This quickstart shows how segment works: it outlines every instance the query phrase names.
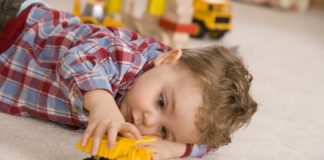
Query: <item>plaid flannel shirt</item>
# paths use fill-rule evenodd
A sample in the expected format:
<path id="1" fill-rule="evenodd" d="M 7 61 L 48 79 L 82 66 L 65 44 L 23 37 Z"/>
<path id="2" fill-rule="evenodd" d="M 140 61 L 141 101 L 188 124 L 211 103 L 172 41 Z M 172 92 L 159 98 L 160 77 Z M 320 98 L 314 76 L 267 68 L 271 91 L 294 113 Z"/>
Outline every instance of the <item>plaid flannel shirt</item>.
<path id="1" fill-rule="evenodd" d="M 16 115 L 28 116 L 32 116 L 75 127 L 85 127 L 87 123 L 87 114 L 83 108 L 83 92 L 96 89 L 103 89 L 109 91 L 117 99 L 128 89 L 135 78 L 151 66 L 154 58 L 163 53 L 167 52 L 169 48 L 151 38 L 144 38 L 134 32 L 124 29 L 110 28 L 112 27 L 103 28 L 93 25 L 84 24 L 76 17 L 68 13 L 48 8 L 44 6 L 33 6 L 30 10 L 21 33 L 10 47 L 0 55 L 0 111 Z"/>

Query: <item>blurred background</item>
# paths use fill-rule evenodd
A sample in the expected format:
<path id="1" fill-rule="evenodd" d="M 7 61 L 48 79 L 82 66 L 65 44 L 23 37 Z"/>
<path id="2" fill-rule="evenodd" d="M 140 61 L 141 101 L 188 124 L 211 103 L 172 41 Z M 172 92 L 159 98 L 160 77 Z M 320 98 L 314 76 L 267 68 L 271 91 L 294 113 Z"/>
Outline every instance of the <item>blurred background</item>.
<path id="1" fill-rule="evenodd" d="M 280 20 L 274 16 L 279 16 L 289 22 L 287 15 L 293 15 L 297 17 L 305 16 L 313 10 L 324 10 L 324 0 L 237 0 L 233 1 L 225 0 L 74 0 L 70 0 L 69 6 L 66 1 L 63 7 L 60 3 L 48 1 L 52 6 L 70 12 L 79 17 L 83 22 L 95 24 L 103 26 L 125 27 L 136 31 L 145 36 L 152 36 L 164 43 L 175 48 L 185 47 L 191 36 L 197 39 L 201 39 L 208 36 L 213 42 L 221 40 L 231 31 L 237 31 L 237 27 L 240 27 L 240 15 L 249 17 L 248 12 L 249 11 L 235 9 L 235 3 L 250 5 L 262 10 L 272 10 L 264 14 L 258 11 L 249 12 L 255 14 L 252 18 L 264 17 L 263 21 L 267 21 L 266 16 L 271 17 L 271 19 Z M 276 25 L 275 21 L 272 25 Z"/>
<path id="2" fill-rule="evenodd" d="M 294 160 L 324 160 L 324 134 L 324 0 L 237 0 L 233 1 L 217 0 L 109 0 L 105 1 L 85 0 L 45 0 L 51 7 L 73 13 L 78 16 L 85 22 L 105 26 L 125 27 L 136 31 L 145 36 L 152 36 L 174 48 L 181 48 L 205 46 L 219 44 L 235 49 L 243 59 L 254 78 L 251 91 L 252 95 L 259 104 L 259 108 L 250 124 L 233 135 L 232 143 L 204 157 L 204 159 L 231 160 L 271 160 L 275 159 Z M 11 116 L 0 113 L 0 153 L 4 159 L 22 159 L 26 160 L 55 159 L 84 159 L 86 155 L 75 149 L 74 145 L 80 136 L 80 132 L 68 130 L 49 123 L 32 119 Z M 38 143 L 41 138 L 42 143 Z"/>

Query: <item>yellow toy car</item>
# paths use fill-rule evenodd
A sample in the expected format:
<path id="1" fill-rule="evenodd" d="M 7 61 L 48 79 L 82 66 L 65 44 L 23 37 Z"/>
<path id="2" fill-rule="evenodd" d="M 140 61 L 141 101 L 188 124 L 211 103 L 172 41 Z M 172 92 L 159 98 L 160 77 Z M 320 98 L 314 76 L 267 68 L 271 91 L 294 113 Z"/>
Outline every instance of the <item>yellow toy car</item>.
<path id="1" fill-rule="evenodd" d="M 229 1 L 227 0 L 194 0 L 194 8 L 193 23 L 197 24 L 197 29 L 196 33 L 192 34 L 192 37 L 200 38 L 204 37 L 205 33 L 208 32 L 210 37 L 215 39 L 219 39 L 223 37 L 225 33 L 229 31 L 231 28 L 231 6 Z"/>
<path id="2" fill-rule="evenodd" d="M 156 140 L 154 137 L 151 137 L 143 136 L 142 139 L 138 140 L 122 137 L 117 137 L 117 141 L 114 148 L 112 149 L 108 149 L 108 143 L 107 139 L 103 138 L 100 143 L 98 152 L 96 156 L 94 157 L 88 158 L 84 160 L 103 160 L 107 159 L 124 160 L 152 160 L 153 158 L 153 151 L 150 150 L 144 147 L 140 147 L 136 145 L 144 142 L 152 142 Z M 88 141 L 87 145 L 84 147 L 81 146 L 80 142 L 76 144 L 76 148 L 89 154 L 91 150 L 93 142 L 91 138 Z"/>
<path id="3" fill-rule="evenodd" d="M 73 14 L 79 17 L 82 22 L 90 24 L 94 24 L 106 27 L 108 26 L 119 27 L 123 27 L 124 25 L 121 21 L 121 17 L 120 13 L 121 7 L 121 0 L 87 0 L 85 8 L 83 12 L 81 14 L 81 5 L 80 0 L 74 0 Z"/>

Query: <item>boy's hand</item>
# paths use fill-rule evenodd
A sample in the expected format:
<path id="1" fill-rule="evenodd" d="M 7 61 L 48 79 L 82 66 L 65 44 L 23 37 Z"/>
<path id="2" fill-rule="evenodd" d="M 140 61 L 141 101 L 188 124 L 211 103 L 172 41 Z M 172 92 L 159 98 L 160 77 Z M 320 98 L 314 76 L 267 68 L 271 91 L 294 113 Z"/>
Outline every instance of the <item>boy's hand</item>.
<path id="1" fill-rule="evenodd" d="M 184 153 L 186 149 L 186 145 L 182 143 L 179 143 L 161 139 L 162 138 L 157 138 L 157 141 L 153 142 L 141 143 L 137 146 L 141 146 L 146 147 L 150 149 L 154 152 L 154 160 L 161 160 L 173 158 L 180 158 Z"/>
<path id="2" fill-rule="evenodd" d="M 98 151 L 98 148 L 101 140 L 104 135 L 107 135 L 107 139 L 109 143 L 108 146 L 111 149 L 115 146 L 116 140 L 118 132 L 121 132 L 122 135 L 129 138 L 140 139 L 141 137 L 139 130 L 132 124 L 125 121 L 113 98 L 109 92 L 102 90 L 94 90 L 86 93 L 84 97 L 84 108 L 89 111 L 89 116 L 88 125 L 83 136 L 82 135 L 81 145 L 84 146 L 86 145 L 89 137 L 93 137 L 93 142 L 91 154 L 95 156 Z"/>

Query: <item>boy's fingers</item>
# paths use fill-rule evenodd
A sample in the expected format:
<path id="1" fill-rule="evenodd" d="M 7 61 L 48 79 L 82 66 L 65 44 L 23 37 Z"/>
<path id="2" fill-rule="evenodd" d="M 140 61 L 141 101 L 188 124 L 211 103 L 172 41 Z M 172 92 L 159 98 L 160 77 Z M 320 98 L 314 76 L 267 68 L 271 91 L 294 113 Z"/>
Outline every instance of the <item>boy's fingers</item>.
<path id="1" fill-rule="evenodd" d="M 82 137 L 81 142 L 81 146 L 85 147 L 87 143 L 89 137 L 91 136 L 96 125 L 89 125 L 86 129 Z"/>
<path id="2" fill-rule="evenodd" d="M 99 141 L 96 137 L 95 139 L 94 137 L 93 142 L 92 148 L 91 155 L 93 155 L 93 156 L 97 154 L 100 142 L 100 138 Z"/>
<path id="3" fill-rule="evenodd" d="M 141 134 L 139 130 L 133 125 L 129 123 L 123 123 L 121 126 L 120 130 L 125 131 L 126 131 L 131 134 L 132 134 L 135 139 L 141 139 Z"/>
<path id="4" fill-rule="evenodd" d="M 126 123 L 118 124 L 115 122 L 110 122 L 107 127 L 106 123 L 94 124 L 90 124 L 85 131 L 81 141 L 81 145 L 84 146 L 86 145 L 89 138 L 89 137 L 93 136 L 93 141 L 91 155 L 96 155 L 97 154 L 100 143 L 100 141 L 107 130 L 108 136 L 107 134 L 108 144 L 108 148 L 111 149 L 113 148 L 116 142 L 117 135 L 119 131 L 127 131 L 121 133 L 126 137 L 136 139 L 140 139 L 141 135 L 138 129 L 133 125 L 129 123 Z"/>
<path id="5" fill-rule="evenodd" d="M 161 160 L 161 159 L 158 153 L 153 153 L 153 160 Z"/>
<path id="6" fill-rule="evenodd" d="M 154 149 L 155 146 L 154 143 L 150 142 L 141 142 L 143 143 L 139 143 L 135 146 L 141 147 L 150 148 L 150 149 Z"/>
<path id="7" fill-rule="evenodd" d="M 153 154 L 153 160 L 158 160 L 158 156 L 155 154 Z"/>
<path id="8" fill-rule="evenodd" d="M 117 135 L 118 133 L 117 124 L 114 122 L 110 122 L 109 125 L 107 133 L 108 132 L 107 138 L 108 140 L 108 147 L 109 149 L 113 149 L 116 142 Z"/>
<path id="9" fill-rule="evenodd" d="M 132 133 L 126 132 L 120 132 L 123 136 L 131 139 L 136 139 L 134 135 Z"/>
<path id="10" fill-rule="evenodd" d="M 106 125 L 105 123 L 102 123 L 98 124 L 95 131 L 93 135 L 93 141 L 92 150 L 91 154 L 94 155 L 96 155 L 97 154 L 100 143 L 101 140 L 106 131 L 107 126 Z"/>

